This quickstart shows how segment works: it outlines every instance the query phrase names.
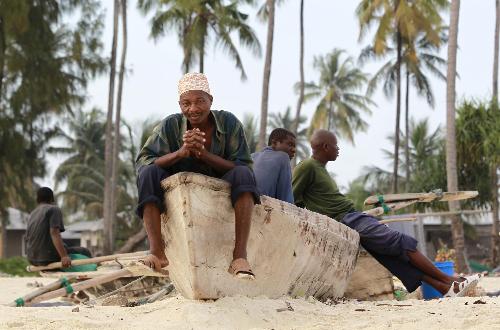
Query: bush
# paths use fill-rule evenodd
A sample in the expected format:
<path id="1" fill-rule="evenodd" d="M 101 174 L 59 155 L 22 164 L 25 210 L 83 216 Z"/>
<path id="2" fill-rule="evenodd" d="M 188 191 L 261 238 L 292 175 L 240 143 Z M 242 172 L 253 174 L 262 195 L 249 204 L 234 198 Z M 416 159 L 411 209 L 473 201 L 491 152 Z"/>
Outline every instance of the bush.
<path id="1" fill-rule="evenodd" d="M 8 258 L 0 259 L 0 273 L 3 273 L 16 276 L 34 276 L 34 274 L 26 271 L 26 268 L 29 264 L 28 260 L 23 257 L 14 257 Z"/>

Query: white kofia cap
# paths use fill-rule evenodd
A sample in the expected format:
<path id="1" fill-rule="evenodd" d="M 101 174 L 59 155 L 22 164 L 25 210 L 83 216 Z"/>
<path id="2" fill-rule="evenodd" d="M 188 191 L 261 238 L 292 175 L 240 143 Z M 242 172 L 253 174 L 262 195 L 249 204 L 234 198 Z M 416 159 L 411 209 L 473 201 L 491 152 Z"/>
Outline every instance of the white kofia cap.
<path id="1" fill-rule="evenodd" d="M 210 95 L 211 95 L 208 81 L 206 76 L 202 73 L 187 73 L 179 80 L 178 85 L 178 93 L 179 97 L 184 93 L 188 91 L 195 90 L 200 90 L 205 92 Z"/>

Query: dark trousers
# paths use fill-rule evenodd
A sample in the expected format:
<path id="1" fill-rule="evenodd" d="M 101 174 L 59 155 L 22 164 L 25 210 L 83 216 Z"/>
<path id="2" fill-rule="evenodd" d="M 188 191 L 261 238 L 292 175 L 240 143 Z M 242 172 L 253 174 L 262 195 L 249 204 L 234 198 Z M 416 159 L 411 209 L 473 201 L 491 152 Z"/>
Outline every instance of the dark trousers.
<path id="1" fill-rule="evenodd" d="M 68 255 L 73 254 L 81 254 L 91 258 L 92 256 L 90 252 L 87 248 L 83 247 L 69 247 L 65 245 L 65 249 L 66 249 Z M 34 265 L 35 266 L 44 266 L 51 263 L 60 261 L 60 258 L 54 258 L 53 260 L 41 261 L 39 261 L 29 260 L 30 264 Z"/>
<path id="2" fill-rule="evenodd" d="M 142 219 L 144 206 L 148 203 L 155 203 L 161 212 L 165 212 L 164 197 L 164 193 L 160 184 L 162 180 L 172 175 L 166 170 L 153 164 L 142 167 L 139 171 L 137 180 L 138 192 L 138 205 L 136 211 L 138 216 Z M 255 203 L 259 205 L 260 201 L 253 172 L 248 166 L 235 166 L 232 170 L 228 171 L 221 179 L 231 183 L 231 199 L 233 207 L 237 200 L 242 193 L 247 192 L 252 193 Z"/>
<path id="3" fill-rule="evenodd" d="M 423 273 L 408 261 L 407 251 L 416 251 L 418 242 L 412 237 L 404 234 L 392 229 L 381 223 L 375 218 L 369 215 L 359 212 L 348 213 L 341 222 L 360 233 L 360 243 L 372 256 L 395 276 L 399 278 L 410 293 L 416 290 L 421 284 Z"/>

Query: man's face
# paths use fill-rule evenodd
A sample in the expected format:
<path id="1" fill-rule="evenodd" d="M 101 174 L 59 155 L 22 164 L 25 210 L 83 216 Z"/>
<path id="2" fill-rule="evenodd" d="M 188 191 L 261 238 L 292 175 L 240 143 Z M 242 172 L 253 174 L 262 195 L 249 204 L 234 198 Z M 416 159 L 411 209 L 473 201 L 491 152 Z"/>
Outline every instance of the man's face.
<path id="1" fill-rule="evenodd" d="M 281 141 L 274 141 L 272 142 L 272 146 L 273 150 L 278 151 L 282 151 L 288 154 L 291 160 L 295 155 L 296 151 L 296 138 L 292 136 L 287 136 L 286 138 Z"/>
<path id="2" fill-rule="evenodd" d="M 325 152 L 329 161 L 334 161 L 338 158 L 339 154 L 339 150 L 340 150 L 338 146 L 337 139 L 335 135 L 331 135 L 331 136 L 325 143 Z"/>
<path id="3" fill-rule="evenodd" d="M 191 125 L 200 125 L 206 122 L 210 113 L 210 109 L 212 104 L 213 99 L 210 95 L 203 91 L 197 90 L 194 90 L 185 92 L 181 95 L 179 101 L 179 105 L 183 114 L 187 119 Z"/>

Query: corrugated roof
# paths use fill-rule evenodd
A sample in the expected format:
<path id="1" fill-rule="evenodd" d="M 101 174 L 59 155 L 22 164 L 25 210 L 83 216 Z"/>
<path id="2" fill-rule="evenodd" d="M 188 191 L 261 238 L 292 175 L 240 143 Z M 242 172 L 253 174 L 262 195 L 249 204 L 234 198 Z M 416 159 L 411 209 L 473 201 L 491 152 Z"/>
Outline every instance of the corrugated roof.
<path id="1" fill-rule="evenodd" d="M 7 230 L 26 230 L 28 218 L 29 218 L 29 214 L 14 208 L 8 207 L 7 210 L 8 217 Z"/>

